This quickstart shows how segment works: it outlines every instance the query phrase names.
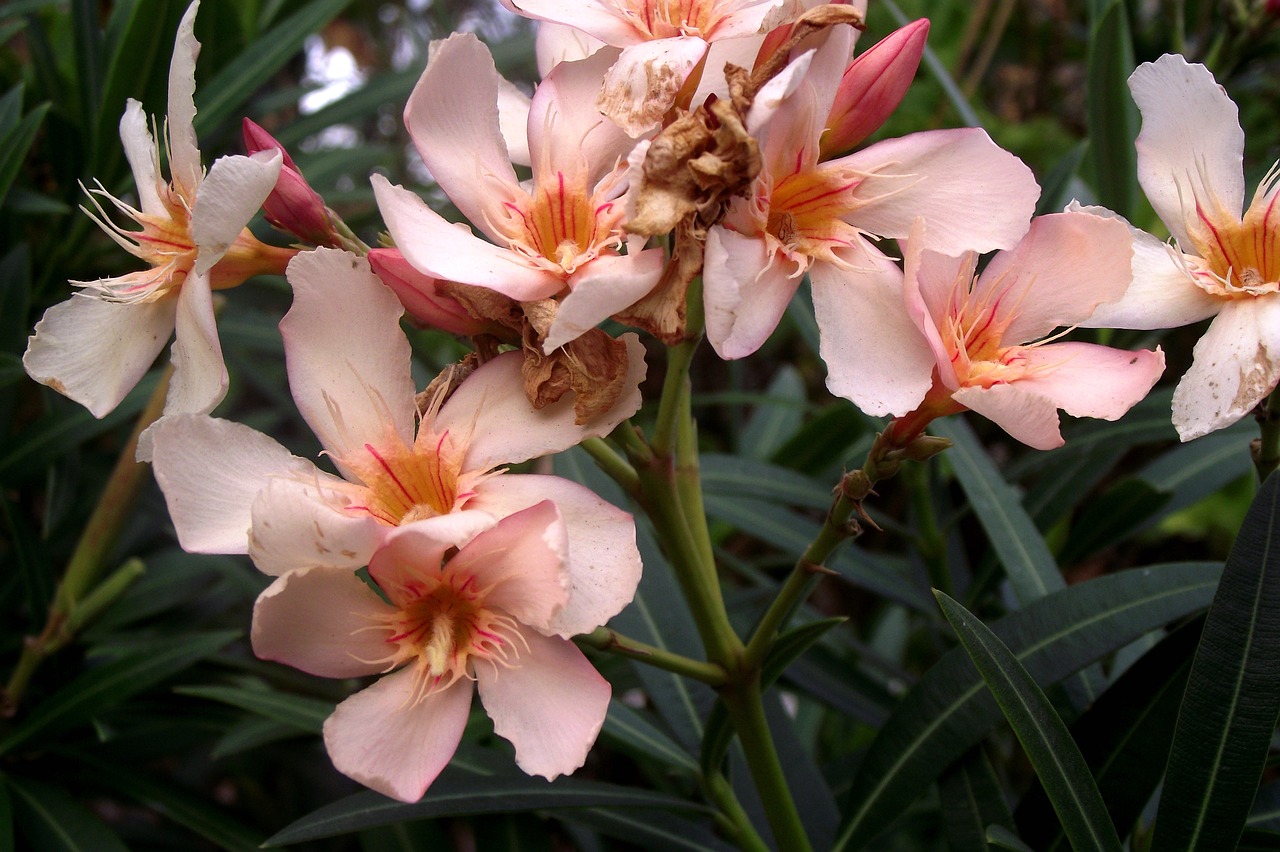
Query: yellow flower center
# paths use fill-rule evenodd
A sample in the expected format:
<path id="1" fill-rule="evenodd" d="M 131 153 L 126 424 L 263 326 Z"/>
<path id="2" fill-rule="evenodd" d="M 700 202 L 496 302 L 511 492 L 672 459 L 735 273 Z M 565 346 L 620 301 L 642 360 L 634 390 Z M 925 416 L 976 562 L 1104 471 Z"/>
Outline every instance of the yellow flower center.
<path id="1" fill-rule="evenodd" d="M 1202 261 L 1188 270 L 1197 284 L 1208 293 L 1229 299 L 1250 297 L 1280 291 L 1280 212 L 1277 208 L 1280 195 L 1276 190 L 1276 181 L 1280 171 L 1273 167 L 1261 184 L 1242 220 L 1236 221 L 1231 213 L 1221 208 L 1209 210 L 1196 199 L 1195 216 L 1188 219 L 1187 230 L 1196 253 Z"/>
<path id="2" fill-rule="evenodd" d="M 446 514 L 460 507 L 473 494 L 462 486 L 462 448 L 454 446 L 447 432 L 438 436 L 427 429 L 421 430 L 413 446 L 407 446 L 393 430 L 388 429 L 388 438 L 376 447 L 366 442 L 363 449 L 342 460 L 345 466 L 352 470 L 364 486 L 364 502 L 346 507 L 348 511 L 367 513 L 382 523 L 391 526 Z"/>
<path id="3" fill-rule="evenodd" d="M 575 175 L 556 170 L 539 179 L 534 192 L 507 204 L 508 218 L 496 225 L 509 242 L 512 249 L 528 256 L 540 266 L 560 274 L 569 275 L 604 252 L 618 249 L 622 243 L 621 220 L 625 212 L 601 191 L 594 194 L 588 192 L 585 168 Z"/>
<path id="4" fill-rule="evenodd" d="M 685 36 L 708 37 L 724 16 L 724 3 L 713 0 L 630 0 L 614 3 L 617 14 L 629 22 L 640 35 L 647 39 L 657 39 Z"/>

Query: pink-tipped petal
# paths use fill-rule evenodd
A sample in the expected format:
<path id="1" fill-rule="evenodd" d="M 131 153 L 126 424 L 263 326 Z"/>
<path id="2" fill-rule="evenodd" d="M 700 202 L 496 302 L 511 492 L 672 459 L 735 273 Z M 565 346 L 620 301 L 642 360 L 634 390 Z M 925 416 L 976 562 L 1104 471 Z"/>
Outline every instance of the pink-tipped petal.
<path id="1" fill-rule="evenodd" d="M 482 333 L 491 328 L 489 323 L 474 318 L 457 300 L 441 291 L 439 279 L 423 274 L 411 265 L 398 249 L 378 248 L 370 251 L 367 258 L 372 270 L 397 296 L 408 314 L 417 322 L 459 335 L 468 336 Z"/>
<path id="2" fill-rule="evenodd" d="M 691 35 L 648 41 L 625 47 L 606 75 L 595 105 L 631 137 L 638 138 L 653 129 L 673 106 L 676 96 L 706 53 L 707 42 Z"/>
<path id="3" fill-rule="evenodd" d="M 982 129 L 963 128 L 921 132 L 880 142 L 853 154 L 830 162 L 871 173 L 857 191 L 866 204 L 848 219 L 868 233 L 897 238 L 907 237 L 914 219 L 920 215 L 928 221 L 925 249 L 955 256 L 969 250 L 981 252 L 1012 247 L 1026 233 L 1040 190 L 1030 170 L 1017 157 L 998 147 Z"/>
<path id="4" fill-rule="evenodd" d="M 365 260 L 342 250 L 321 248 L 297 255 L 289 264 L 287 275 L 294 290 L 294 303 L 280 324 L 285 349 L 290 388 L 301 413 L 326 449 L 339 461 L 369 443 L 383 442 L 391 428 L 407 444 L 413 443 L 415 386 L 410 371 L 411 349 L 398 323 L 403 310 L 395 294 L 378 280 Z"/>
<path id="5" fill-rule="evenodd" d="M 343 678 L 371 675 L 383 671 L 390 648 L 387 631 L 376 629 L 379 617 L 390 609 L 353 569 L 303 568 L 277 579 L 256 599 L 253 612 L 251 638 L 254 653 L 261 659 L 279 662 L 320 677 Z"/>
<path id="6" fill-rule="evenodd" d="M 279 148 L 248 156 L 224 156 L 215 161 L 200 188 L 191 217 L 191 233 L 199 252 L 193 271 L 197 275 L 205 274 L 221 259 L 275 187 L 283 161 Z"/>
<path id="7" fill-rule="evenodd" d="M 1048 450 L 1063 445 L 1056 404 L 1052 400 L 1039 394 L 1021 390 L 1017 384 L 998 384 L 988 388 L 966 387 L 956 390 L 952 396 L 955 401 L 992 421 L 1015 439 L 1035 449 Z"/>
<path id="8" fill-rule="evenodd" d="M 661 276 L 665 260 L 663 250 L 656 248 L 634 254 L 622 255 L 600 255 L 570 279 L 571 292 L 560 303 L 543 345 L 544 352 L 548 353 L 573 340 L 611 316 L 628 308 L 652 291 Z"/>
<path id="9" fill-rule="evenodd" d="M 415 679 L 412 671 L 403 668 L 341 702 L 324 724 L 325 746 L 335 767 L 345 775 L 378 792 L 404 802 L 416 802 L 449 762 L 457 748 L 467 721 L 473 691 L 469 680 L 462 679 L 450 687 L 415 701 L 414 693 Z"/>
<path id="10" fill-rule="evenodd" d="M 209 279 L 207 275 L 193 274 L 188 274 L 181 287 L 177 299 L 175 339 L 171 349 L 171 357 L 174 367 L 164 411 L 165 415 L 178 414 L 208 414 L 224 398 L 228 385 L 228 377 L 217 332 Z"/>
<path id="11" fill-rule="evenodd" d="M 704 296 L 707 337 L 718 355 L 725 359 L 738 359 L 754 353 L 773 332 L 800 284 L 801 276 L 795 275 L 792 262 L 769 257 L 766 241 L 761 237 L 750 237 L 713 225 L 707 239 L 704 265 Z"/>
<path id="12" fill-rule="evenodd" d="M 366 564 L 391 528 L 381 524 L 367 513 L 348 509 L 359 501 L 357 490 L 341 480 L 316 471 L 309 476 L 280 477 L 266 480 L 252 502 L 248 553 L 259 570 L 270 576 L 279 576 L 303 567 L 320 566 L 354 570 Z"/>
<path id="13" fill-rule="evenodd" d="M 140 103 L 130 97 L 127 101 L 125 112 L 120 121 L 119 132 L 126 157 L 135 179 L 141 210 L 149 215 L 169 216 L 159 196 L 160 183 L 157 167 L 157 151 L 146 116 Z"/>
<path id="14" fill-rule="evenodd" d="M 1136 142 L 1138 179 L 1152 205 L 1175 239 L 1185 245 L 1189 242 L 1184 220 L 1194 213 L 1197 201 L 1208 208 L 1220 207 L 1232 216 L 1240 216 L 1245 198 L 1243 170 L 1244 135 L 1239 122 L 1237 108 L 1204 65 L 1187 63 L 1183 56 L 1166 54 L 1156 61 L 1141 64 L 1129 79 L 1129 86 L 1142 117 L 1142 128 Z"/>
<path id="15" fill-rule="evenodd" d="M 486 363 L 469 376 L 445 403 L 436 420 L 436 430 L 448 430 L 459 437 L 471 434 L 464 462 L 465 470 L 487 470 L 504 463 L 512 464 L 564 450 L 588 438 L 606 435 L 618 424 L 636 412 L 642 403 L 638 387 L 646 375 L 645 348 L 635 334 L 627 333 L 619 337 L 627 346 L 628 364 L 623 391 L 612 409 L 585 424 L 574 424 L 574 394 L 567 394 L 556 402 L 536 411 L 527 400 L 521 371 L 522 357 L 518 352 L 504 353 Z"/>
<path id="16" fill-rule="evenodd" d="M 437 277 L 485 287 L 519 301 L 532 301 L 556 295 L 565 287 L 563 277 L 536 266 L 519 254 L 476 238 L 465 225 L 450 223 L 428 207 L 417 195 L 401 187 L 391 185 L 382 175 L 373 175 L 371 181 L 380 212 L 398 248 L 418 271 Z"/>
<path id="17" fill-rule="evenodd" d="M 247 552 L 253 500 L 272 477 L 320 475 L 309 462 L 295 456 L 271 438 L 239 423 L 198 415 L 175 415 L 163 418 L 149 429 L 154 475 L 164 495 L 181 545 L 187 552 L 243 554 Z"/>
<path id="18" fill-rule="evenodd" d="M 1164 371 L 1164 353 L 1160 350 L 1127 351 L 1081 342 L 1063 342 L 1023 350 L 1022 355 L 1034 372 L 1017 383 L 1020 388 L 1048 397 L 1056 406 L 1072 416 L 1116 420 L 1147 395 Z"/>
<path id="19" fill-rule="evenodd" d="M 130 304 L 113 303 L 77 293 L 67 300 L 49 308 L 36 325 L 23 358 L 24 367 L 33 380 L 48 386 L 86 407 L 95 417 L 100 418 L 111 412 L 144 375 L 173 333 L 175 318 L 176 296 L 148 303 Z"/>
<path id="20" fill-rule="evenodd" d="M 469 506 L 501 518 L 546 500 L 554 503 L 564 522 L 568 538 L 569 600 L 544 630 L 566 638 L 588 632 L 606 623 L 632 601 L 642 573 L 641 557 L 636 545 L 635 523 L 631 515 L 602 499 L 585 487 L 559 477 L 529 474 L 506 474 L 482 482 Z"/>
<path id="21" fill-rule="evenodd" d="M 869 268 L 852 271 L 840 269 L 829 263 L 815 263 L 810 272 L 815 313 L 820 333 L 820 354 L 828 369 L 826 385 L 833 394 L 849 399 L 869 416 L 904 415 L 918 406 L 931 386 L 935 358 L 928 342 L 909 316 L 904 299 L 902 273 L 894 263 L 871 249 L 858 264 Z"/>
<path id="22" fill-rule="evenodd" d="M 432 44 L 428 65 L 406 104 L 404 121 L 418 151 L 435 180 L 467 220 L 484 230 L 486 222 L 501 217 L 502 205 L 518 192 L 518 181 L 501 133 L 498 107 L 500 78 L 487 47 L 473 33 L 458 33 Z"/>
<path id="23" fill-rule="evenodd" d="M 476 668 L 477 685 L 482 703 L 493 720 L 495 732 L 515 745 L 517 765 L 526 773 L 552 779 L 581 767 L 603 724 L 611 695 L 611 687 L 572 642 L 558 637 L 546 637 L 527 629 L 522 634 L 528 645 L 515 666 L 509 668 L 480 665 Z"/>
<path id="24" fill-rule="evenodd" d="M 384 588 L 393 587 L 414 576 L 440 573 L 448 551 L 462 547 L 481 533 L 494 526 L 498 518 L 486 512 L 466 510 L 415 521 L 388 529 L 382 544 L 369 560 L 369 575 Z"/>
<path id="25" fill-rule="evenodd" d="M 919 19 L 894 31 L 862 54 L 845 70 L 828 119 L 828 133 L 822 137 L 823 153 L 835 153 L 851 149 L 881 126 L 902 100 L 914 77 L 922 56 L 930 24 L 929 19 Z"/>
<path id="26" fill-rule="evenodd" d="M 1178 385 L 1173 398 L 1173 423 L 1182 441 L 1188 441 L 1230 425 L 1245 416 L 1275 388 L 1280 377 L 1280 297 L 1273 294 L 1246 299 L 1227 301 L 1193 349 L 1193 363 Z"/>
<path id="27" fill-rule="evenodd" d="M 194 101 L 196 62 L 201 46 L 194 36 L 194 23 L 200 0 L 194 0 L 184 14 L 177 31 L 170 67 L 168 86 L 167 130 L 169 141 L 168 153 L 171 173 L 183 196 L 189 201 L 195 197 L 203 174 L 198 143 L 193 123 L 196 112 Z"/>

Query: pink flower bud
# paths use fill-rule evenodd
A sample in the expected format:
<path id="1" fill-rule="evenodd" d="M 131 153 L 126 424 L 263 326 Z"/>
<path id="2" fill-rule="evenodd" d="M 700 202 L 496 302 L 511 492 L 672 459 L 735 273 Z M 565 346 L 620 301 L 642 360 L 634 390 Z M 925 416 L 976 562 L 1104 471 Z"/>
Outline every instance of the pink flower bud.
<path id="1" fill-rule="evenodd" d="M 370 251 L 367 258 L 373 271 L 399 298 L 410 317 L 419 323 L 459 335 L 472 336 L 490 330 L 490 324 L 475 318 L 457 301 L 441 291 L 438 286 L 441 281 L 415 269 L 396 248 L 379 248 Z"/>
<path id="2" fill-rule="evenodd" d="M 929 19 L 920 19 L 898 29 L 857 57 L 847 68 L 838 90 L 821 144 L 822 156 L 827 157 L 849 150 L 877 129 L 902 100 L 916 72 L 922 55 L 930 24 Z"/>
<path id="3" fill-rule="evenodd" d="M 307 182 L 286 150 L 265 129 L 246 117 L 241 124 L 246 148 L 250 155 L 263 150 L 279 149 L 283 157 L 283 164 L 275 187 L 263 205 L 265 216 L 272 225 L 296 236 L 306 243 L 319 246 L 342 246 L 323 200 Z"/>

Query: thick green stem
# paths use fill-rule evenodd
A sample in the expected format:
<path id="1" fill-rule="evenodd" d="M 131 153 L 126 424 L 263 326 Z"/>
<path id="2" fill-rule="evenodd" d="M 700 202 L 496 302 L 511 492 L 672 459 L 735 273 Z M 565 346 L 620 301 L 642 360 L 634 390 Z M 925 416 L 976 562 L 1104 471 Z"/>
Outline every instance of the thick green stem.
<path id="1" fill-rule="evenodd" d="M 630 495 L 635 496 L 639 493 L 639 479 L 634 467 L 606 442 L 599 438 L 588 438 L 579 445 L 593 458 L 598 467 Z"/>
<path id="2" fill-rule="evenodd" d="M 599 627 L 591 633 L 576 637 L 579 643 L 595 649 L 628 657 L 658 668 L 698 680 L 715 687 L 723 685 L 726 679 L 726 671 L 719 665 L 692 659 L 625 636 L 607 627 Z"/>

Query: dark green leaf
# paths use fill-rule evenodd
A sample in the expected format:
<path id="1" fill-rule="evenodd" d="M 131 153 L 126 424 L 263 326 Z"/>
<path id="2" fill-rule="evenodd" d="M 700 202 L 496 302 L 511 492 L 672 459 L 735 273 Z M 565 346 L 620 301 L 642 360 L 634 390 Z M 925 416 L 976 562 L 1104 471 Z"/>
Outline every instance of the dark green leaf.
<path id="1" fill-rule="evenodd" d="M 1123 0 L 1109 0 L 1098 15 L 1093 16 L 1087 56 L 1087 104 L 1089 124 L 1090 154 L 1095 177 L 1094 184 L 1100 204 L 1127 217 L 1133 217 L 1138 198 L 1134 141 L 1137 134 L 1137 112 L 1126 84 L 1135 64 L 1127 12 Z"/>
<path id="2" fill-rule="evenodd" d="M 1280 781 L 1273 781 L 1263 785 L 1259 790 L 1252 807 L 1248 822 L 1248 826 L 1280 831 Z"/>
<path id="3" fill-rule="evenodd" d="M 1078 173 L 1087 151 L 1087 143 L 1081 142 L 1070 149 L 1045 177 L 1042 182 L 1042 190 L 1035 212 L 1036 216 L 1061 212 L 1068 202 L 1072 201 L 1071 184 Z"/>
<path id="4" fill-rule="evenodd" d="M 588 826 L 604 834 L 621 839 L 638 848 L 666 852 L 731 852 L 734 848 L 715 835 L 704 825 L 663 812 L 654 811 L 586 808 L 579 810 L 567 810 L 556 815 L 563 821 Z"/>
<path id="5" fill-rule="evenodd" d="M 739 453 L 741 457 L 759 460 L 769 459 L 801 427 L 806 409 L 805 385 L 799 372 L 795 367 L 785 364 L 780 367 L 767 388 L 766 395 L 754 408 L 739 438 Z"/>
<path id="6" fill-rule="evenodd" d="M 85 807 L 58 788 L 31 780 L 8 776 L 7 781 L 11 792 L 18 836 L 25 841 L 24 848 L 46 852 L 127 852 L 126 848 L 115 835 Z"/>
<path id="7" fill-rule="evenodd" d="M 994 825 L 987 829 L 986 839 L 990 846 L 1010 852 L 1034 852 L 1033 848 L 1025 843 L 1015 834 L 1004 826 Z"/>
<path id="8" fill-rule="evenodd" d="M 173 637 L 160 647 L 134 653 L 84 672 L 32 709 L 21 724 L 0 741 L 0 754 L 8 752 L 39 734 L 47 734 L 88 720 L 127 698 L 185 669 L 216 652 L 238 636 L 236 632 L 218 632 L 184 637 Z"/>
<path id="9" fill-rule="evenodd" d="M 1073 586 L 1033 603 L 993 624 L 992 629 L 1016 654 L 1021 664 L 1041 683 L 1052 683 L 1156 628 L 1208 606 L 1221 570 L 1214 564 L 1174 564 L 1135 569 Z M 966 655 L 955 648 L 935 664 L 906 696 L 874 739 L 853 780 L 848 818 L 838 847 L 864 848 L 955 759 L 979 740 L 1001 720 L 999 710 Z"/>
<path id="10" fill-rule="evenodd" d="M 34 108 L 24 116 L 16 129 L 0 138 L 0 204 L 2 204 L 18 174 L 29 150 L 34 143 L 38 132 L 50 105 L 46 103 Z"/>
<path id="11" fill-rule="evenodd" d="M 11 796 L 4 776 L 0 776 L 0 852 L 15 852 L 16 847 L 15 828 L 15 820 Z"/>
<path id="12" fill-rule="evenodd" d="M 1235 852 L 1280 852 L 1280 832 L 1250 827 L 1246 828 L 1235 847 Z"/>
<path id="13" fill-rule="evenodd" d="M 1121 843 L 1088 767 L 1066 726 L 1044 693 L 1013 653 L 990 629 L 961 605 L 943 593 L 936 592 L 940 607 L 1008 720 L 1053 804 L 1065 833 L 1076 849 L 1122 850 Z"/>
<path id="14" fill-rule="evenodd" d="M 736 496 L 751 497 L 779 505 L 787 505 L 827 510 L 833 501 L 830 488 L 800 473 L 762 461 L 735 456 L 707 453 L 700 457 L 700 470 L 706 492 L 729 498 Z"/>
<path id="15" fill-rule="evenodd" d="M 225 728 L 225 732 L 210 750 L 210 756 L 219 759 L 246 752 L 267 744 L 310 734 L 304 734 L 295 726 L 259 717 L 251 716 L 241 722 Z"/>
<path id="16" fill-rule="evenodd" d="M 942 817 L 949 847 L 956 852 L 985 852 L 988 848 L 988 828 L 994 825 L 1006 828 L 1013 825 L 1013 819 L 989 760 L 980 748 L 976 748 L 950 768 L 939 780 L 939 792 L 942 803 Z"/>
<path id="17" fill-rule="evenodd" d="M 44 555 L 42 543 L 34 537 L 32 529 L 5 495 L 0 492 L 0 511 L 3 515 L 5 527 L 12 543 L 13 551 L 25 588 L 27 607 L 32 633 L 40 630 L 53 595 L 54 579 L 48 560 Z"/>
<path id="18" fill-rule="evenodd" d="M 1230 848 L 1240 836 L 1255 796 L 1280 709 L 1280 528 L 1280 477 L 1271 475 L 1255 496 L 1227 561 L 1219 588 L 1210 608 L 1178 718 L 1156 824 L 1154 848 L 1156 852 Z"/>
<path id="19" fill-rule="evenodd" d="M 1060 557 L 1063 564 L 1070 565 L 1075 564 L 1095 553 L 1126 539 L 1164 507 L 1169 501 L 1170 495 L 1154 488 L 1141 480 L 1129 479 L 1120 482 L 1087 504 L 1072 527 L 1072 532 L 1061 550 Z"/>
<path id="20" fill-rule="evenodd" d="M 665 766 L 689 772 L 695 772 L 699 769 L 697 761 L 640 712 L 620 702 L 616 698 L 611 701 L 600 737 L 624 751 L 657 760 Z"/>
<path id="21" fill-rule="evenodd" d="M 250 688 L 219 686 L 183 686 L 175 689 L 176 693 L 225 703 L 291 726 L 301 731 L 319 734 L 326 718 L 333 712 L 334 706 L 331 702 L 277 692 L 266 688 Z"/>

